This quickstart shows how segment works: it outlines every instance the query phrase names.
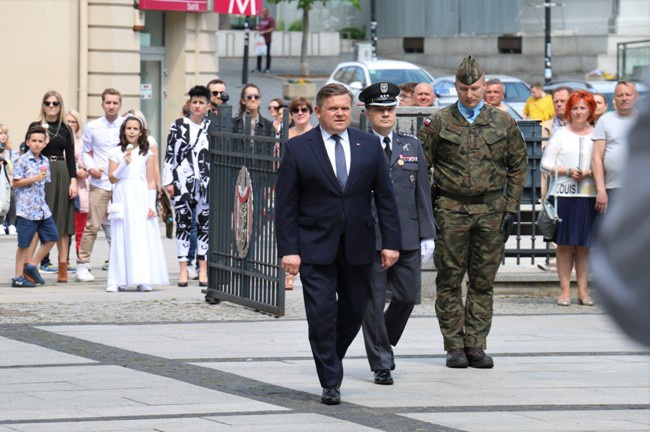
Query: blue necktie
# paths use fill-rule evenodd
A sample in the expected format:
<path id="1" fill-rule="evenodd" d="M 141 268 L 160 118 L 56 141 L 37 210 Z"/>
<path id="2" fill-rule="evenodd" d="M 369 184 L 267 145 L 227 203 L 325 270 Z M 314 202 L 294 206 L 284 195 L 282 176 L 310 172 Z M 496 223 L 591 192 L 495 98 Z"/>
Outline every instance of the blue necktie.
<path id="1" fill-rule="evenodd" d="M 344 189 L 347 181 L 348 176 L 345 157 L 344 151 L 342 147 L 341 140 L 341 136 L 335 134 L 330 137 L 335 141 L 335 155 L 336 173 L 337 179 L 342 189 Z"/>
<path id="2" fill-rule="evenodd" d="M 473 110 L 467 110 L 467 118 L 470 119 L 472 118 L 474 114 Z"/>

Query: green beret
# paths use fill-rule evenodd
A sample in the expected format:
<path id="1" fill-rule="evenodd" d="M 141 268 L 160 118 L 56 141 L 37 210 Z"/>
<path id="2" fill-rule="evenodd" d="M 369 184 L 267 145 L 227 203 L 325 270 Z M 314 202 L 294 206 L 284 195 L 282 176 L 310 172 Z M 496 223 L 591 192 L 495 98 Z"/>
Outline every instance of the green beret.
<path id="1" fill-rule="evenodd" d="M 456 79 L 463 84 L 470 85 L 474 83 L 479 80 L 484 73 L 483 69 L 479 63 L 470 55 L 467 55 L 462 61 L 457 70 L 456 75 Z"/>

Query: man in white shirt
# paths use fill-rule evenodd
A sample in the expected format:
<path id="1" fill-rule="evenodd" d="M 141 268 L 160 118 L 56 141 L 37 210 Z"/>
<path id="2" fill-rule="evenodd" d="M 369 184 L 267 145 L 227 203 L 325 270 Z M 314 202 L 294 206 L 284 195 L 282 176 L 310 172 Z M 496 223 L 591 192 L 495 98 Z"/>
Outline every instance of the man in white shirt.
<path id="1" fill-rule="evenodd" d="M 88 222 L 84 230 L 80 246 L 76 276 L 78 281 L 86 282 L 93 281 L 94 277 L 90 272 L 90 260 L 94 243 L 111 199 L 112 187 L 108 177 L 108 159 L 110 149 L 119 144 L 119 132 L 124 119 L 119 114 L 121 103 L 121 93 L 117 90 L 108 87 L 102 94 L 102 105 L 105 115 L 88 123 L 85 128 L 82 136 L 83 142 L 82 159 L 90 175 L 89 210 Z"/>
<path id="2" fill-rule="evenodd" d="M 598 120 L 592 136 L 593 143 L 592 164 L 593 176 L 597 188 L 596 209 L 601 213 L 605 213 L 611 198 L 615 199 L 615 191 L 622 186 L 622 176 L 627 154 L 627 137 L 637 117 L 636 103 L 638 99 L 638 95 L 635 83 L 630 81 L 620 81 L 616 84 L 614 99 L 615 111 L 606 113 Z"/>

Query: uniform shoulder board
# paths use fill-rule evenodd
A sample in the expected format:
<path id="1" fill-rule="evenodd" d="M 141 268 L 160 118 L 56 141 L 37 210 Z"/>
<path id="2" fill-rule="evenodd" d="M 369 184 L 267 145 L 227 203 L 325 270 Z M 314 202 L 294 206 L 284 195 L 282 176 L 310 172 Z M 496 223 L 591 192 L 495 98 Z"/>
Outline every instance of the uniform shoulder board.
<path id="1" fill-rule="evenodd" d="M 414 135 L 410 133 L 399 131 L 398 130 L 397 135 L 401 137 L 405 137 L 417 139 L 418 138 Z"/>

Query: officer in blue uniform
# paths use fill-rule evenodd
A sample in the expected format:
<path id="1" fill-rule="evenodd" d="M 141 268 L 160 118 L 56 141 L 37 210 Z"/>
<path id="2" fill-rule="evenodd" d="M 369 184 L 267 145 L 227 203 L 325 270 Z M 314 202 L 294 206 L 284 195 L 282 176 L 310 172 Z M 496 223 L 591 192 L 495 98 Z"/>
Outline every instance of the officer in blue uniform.
<path id="1" fill-rule="evenodd" d="M 383 269 L 381 265 L 380 252 L 382 248 L 382 237 L 376 229 L 376 242 L 377 258 L 373 265 L 372 291 L 373 296 L 363 321 L 363 334 L 370 367 L 374 374 L 374 383 L 382 385 L 391 385 L 394 381 L 391 372 L 395 367 L 392 346 L 397 345 L 414 307 L 421 283 L 421 262 L 430 260 L 434 247 L 435 227 L 426 162 L 420 141 L 412 135 L 395 131 L 397 98 L 400 92 L 399 87 L 392 83 L 383 82 L 370 85 L 360 93 L 359 100 L 365 103 L 367 119 L 372 128 L 372 132 L 379 137 L 386 155 L 385 159 L 388 164 L 398 211 L 403 244 L 399 260 L 391 268 Z M 391 302 L 384 313 L 385 298 L 388 288 L 392 294 Z"/>

